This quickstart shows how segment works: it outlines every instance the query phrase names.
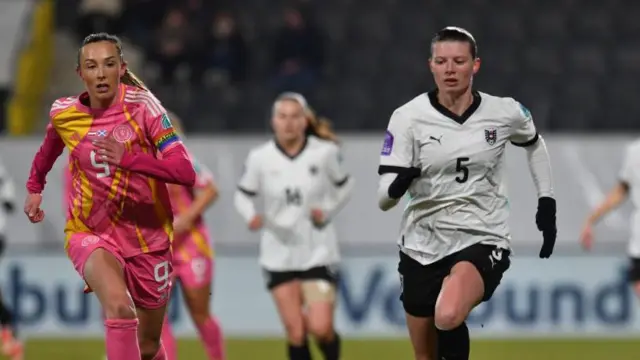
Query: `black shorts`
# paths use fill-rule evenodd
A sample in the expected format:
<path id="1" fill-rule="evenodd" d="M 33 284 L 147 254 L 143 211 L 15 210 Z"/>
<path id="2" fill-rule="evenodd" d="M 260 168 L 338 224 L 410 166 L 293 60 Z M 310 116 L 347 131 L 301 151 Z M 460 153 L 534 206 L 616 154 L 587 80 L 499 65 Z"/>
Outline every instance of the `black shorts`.
<path id="1" fill-rule="evenodd" d="M 450 255 L 434 263 L 426 265 L 421 264 L 404 253 L 400 252 L 400 259 L 398 269 L 401 278 L 402 290 L 400 299 L 407 314 L 418 317 L 433 317 L 435 313 L 435 306 L 445 278 L 450 272 L 454 265 L 463 261 L 467 261 L 473 264 L 478 270 L 484 282 L 484 296 L 482 301 L 489 300 L 498 286 L 504 273 L 510 266 L 509 251 L 490 245 L 476 244 Z M 502 252 L 494 252 L 497 250 Z"/>
<path id="2" fill-rule="evenodd" d="M 630 258 L 630 265 L 628 273 L 629 281 L 632 282 L 636 282 L 640 281 L 640 258 Z"/>
<path id="3" fill-rule="evenodd" d="M 325 280 L 335 285 L 338 281 L 338 271 L 332 266 L 319 266 L 307 270 L 295 271 L 270 271 L 263 268 L 263 272 L 266 284 L 268 290 L 271 290 L 279 285 L 296 280 Z"/>

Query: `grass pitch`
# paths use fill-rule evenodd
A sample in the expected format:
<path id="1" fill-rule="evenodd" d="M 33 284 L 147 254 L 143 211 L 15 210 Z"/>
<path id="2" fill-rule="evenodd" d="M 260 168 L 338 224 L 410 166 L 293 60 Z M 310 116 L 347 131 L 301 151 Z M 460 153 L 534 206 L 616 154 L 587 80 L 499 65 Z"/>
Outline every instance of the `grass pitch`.
<path id="1" fill-rule="evenodd" d="M 589 340 L 509 340 L 499 341 L 477 340 L 473 342 L 471 359 L 476 360 L 612 360 L 637 360 L 640 355 L 640 341 L 628 340 Z M 104 360 L 104 348 L 102 340 L 54 340 L 45 340 L 35 339 L 27 342 L 25 360 Z M 412 352 L 408 340 L 385 340 L 371 339 L 369 340 L 345 340 L 343 350 L 343 360 L 387 360 L 412 359 Z M 285 345 L 282 339 L 230 339 L 227 343 L 228 360 L 281 360 L 286 359 Z M 207 360 L 198 340 L 181 340 L 179 344 L 179 359 L 192 360 Z M 323 359 L 316 352 L 314 359 Z"/>

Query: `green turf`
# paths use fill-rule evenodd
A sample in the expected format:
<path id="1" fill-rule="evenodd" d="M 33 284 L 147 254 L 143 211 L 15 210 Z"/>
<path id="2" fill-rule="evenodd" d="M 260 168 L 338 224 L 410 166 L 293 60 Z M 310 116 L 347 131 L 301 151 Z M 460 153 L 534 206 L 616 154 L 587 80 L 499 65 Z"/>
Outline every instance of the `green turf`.
<path id="1" fill-rule="evenodd" d="M 640 342 L 629 340 L 521 340 L 517 341 L 474 341 L 471 360 L 635 360 L 640 358 Z M 103 360 L 104 348 L 101 341 L 83 340 L 32 340 L 27 343 L 26 360 Z M 401 340 L 349 340 L 344 343 L 343 360 L 389 360 L 412 359 L 412 353 L 407 341 Z M 228 345 L 228 360 L 281 360 L 286 359 L 282 340 L 229 340 Z M 198 342 L 190 340 L 179 342 L 179 359 L 194 360 L 207 360 Z M 317 355 L 314 359 L 322 359 Z"/>

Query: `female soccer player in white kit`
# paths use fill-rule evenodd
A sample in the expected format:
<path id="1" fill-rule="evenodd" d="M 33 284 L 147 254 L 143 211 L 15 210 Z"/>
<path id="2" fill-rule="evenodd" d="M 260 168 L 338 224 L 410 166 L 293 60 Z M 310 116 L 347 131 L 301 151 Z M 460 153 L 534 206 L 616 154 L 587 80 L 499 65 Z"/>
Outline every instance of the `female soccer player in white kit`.
<path id="1" fill-rule="evenodd" d="M 314 337 L 326 360 L 338 360 L 340 355 L 340 339 L 333 327 L 333 318 L 337 278 L 336 267 L 339 257 L 336 235 L 331 222 L 348 199 L 355 182 L 344 169 L 335 136 L 325 122 L 318 121 L 302 95 L 295 93 L 284 93 L 278 97 L 273 106 L 272 122 L 275 138 L 252 150 L 246 160 L 244 173 L 239 183 L 235 198 L 235 206 L 253 232 L 262 229 L 260 249 L 260 263 L 264 270 L 267 287 L 271 292 L 287 334 L 289 360 L 311 360 L 307 341 L 308 333 Z M 259 194 L 264 198 L 264 210 L 257 212 L 252 199 Z"/>
<path id="2" fill-rule="evenodd" d="M 630 259 L 629 281 L 632 283 L 637 296 L 640 298 L 640 194 L 640 171 L 637 164 L 640 164 L 640 140 L 636 140 L 627 146 L 618 182 L 603 201 L 587 218 L 581 234 L 581 240 L 583 247 L 587 250 L 591 249 L 593 242 L 593 233 L 592 228 L 601 218 L 620 205 L 630 196 L 635 209 L 632 217 L 631 230 L 631 237 L 628 247 L 628 252 Z"/>
<path id="3" fill-rule="evenodd" d="M 400 249 L 399 271 L 402 284 L 402 300 L 408 328 L 416 360 L 467 360 L 469 356 L 469 333 L 464 321 L 475 306 L 490 299 L 510 264 L 510 233 L 508 227 L 508 201 L 503 177 L 505 146 L 509 142 L 526 149 L 529 165 L 539 198 L 536 222 L 544 237 L 540 258 L 551 256 L 556 237 L 555 204 L 553 196 L 549 158 L 544 142 L 537 133 L 530 112 L 513 98 L 501 98 L 472 90 L 472 77 L 480 68 L 476 42 L 472 35 L 463 28 L 449 27 L 438 32 L 432 40 L 430 66 L 438 89 L 422 94 L 395 110 L 389 122 L 380 159 L 379 207 L 386 211 L 394 206 L 407 191 L 410 199 L 404 212 L 398 242 Z"/>

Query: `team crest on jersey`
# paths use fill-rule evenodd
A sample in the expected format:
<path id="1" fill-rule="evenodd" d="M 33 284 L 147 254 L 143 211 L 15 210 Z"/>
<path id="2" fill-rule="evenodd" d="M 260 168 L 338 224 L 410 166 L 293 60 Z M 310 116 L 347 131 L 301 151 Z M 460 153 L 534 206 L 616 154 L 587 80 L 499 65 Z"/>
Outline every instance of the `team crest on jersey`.
<path id="1" fill-rule="evenodd" d="M 133 136 L 133 131 L 129 125 L 124 124 L 117 126 L 113 131 L 113 136 L 118 142 L 123 143 L 124 143 L 130 140 Z"/>
<path id="2" fill-rule="evenodd" d="M 162 122 L 161 120 L 162 128 L 165 129 L 169 129 L 173 127 L 170 119 L 167 113 L 164 113 L 162 116 Z"/>
<path id="3" fill-rule="evenodd" d="M 314 165 L 310 166 L 309 170 L 311 175 L 315 176 L 316 174 L 317 176 L 318 171 L 318 167 Z"/>
<path id="4" fill-rule="evenodd" d="M 494 128 L 487 128 L 489 129 L 485 129 L 485 139 L 489 145 L 493 145 L 496 143 L 497 137 L 497 130 Z"/>

